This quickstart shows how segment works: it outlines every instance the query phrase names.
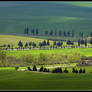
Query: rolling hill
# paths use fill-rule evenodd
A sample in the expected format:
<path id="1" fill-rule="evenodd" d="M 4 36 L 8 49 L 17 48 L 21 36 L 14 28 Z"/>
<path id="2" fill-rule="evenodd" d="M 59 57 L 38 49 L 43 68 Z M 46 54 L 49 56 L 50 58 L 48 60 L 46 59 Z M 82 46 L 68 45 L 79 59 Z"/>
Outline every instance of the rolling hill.
<path id="1" fill-rule="evenodd" d="M 26 24 L 28 25 L 30 32 L 33 27 L 34 29 L 38 28 L 40 32 L 40 34 L 43 34 L 46 30 L 50 31 L 52 29 L 57 31 L 61 30 L 62 32 L 66 31 L 70 31 L 71 33 L 72 29 L 75 33 L 77 37 L 80 31 L 84 33 L 84 36 L 88 36 L 92 30 L 92 2 L 53 2 L 55 1 L 51 2 L 41 1 L 35 2 L 31 1 L 25 2 L 26 1 L 19 2 L 15 1 L 11 2 L 10 1 L 6 2 L 2 2 L 4 1 L 0 2 L 0 34 L 8 34 L 23 35 Z"/>

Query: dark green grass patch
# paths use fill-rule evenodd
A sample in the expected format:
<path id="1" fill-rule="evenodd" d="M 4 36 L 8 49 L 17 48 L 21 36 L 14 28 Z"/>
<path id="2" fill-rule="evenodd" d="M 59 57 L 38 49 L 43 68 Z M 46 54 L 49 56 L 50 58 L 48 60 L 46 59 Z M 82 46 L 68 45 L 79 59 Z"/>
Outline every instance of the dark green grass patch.
<path id="1" fill-rule="evenodd" d="M 10 69 L 12 70 L 0 70 L 0 80 L 1 86 L 0 84 L 0 89 L 5 90 L 56 90 L 54 89 L 59 90 L 70 90 L 68 89 L 72 90 L 75 89 L 73 90 L 88 89 L 92 89 L 92 74 L 90 73 L 92 68 L 92 67 L 86 67 L 86 70 L 88 70 L 88 72 L 84 74 L 74 74 L 70 72 L 70 73 L 66 74 L 60 73 L 62 74 L 53 74 L 41 73 L 21 71 L 17 71 Z M 69 68 L 69 71 L 71 71 L 72 68 Z M 80 67 L 78 68 L 77 66 L 78 70 Z"/>

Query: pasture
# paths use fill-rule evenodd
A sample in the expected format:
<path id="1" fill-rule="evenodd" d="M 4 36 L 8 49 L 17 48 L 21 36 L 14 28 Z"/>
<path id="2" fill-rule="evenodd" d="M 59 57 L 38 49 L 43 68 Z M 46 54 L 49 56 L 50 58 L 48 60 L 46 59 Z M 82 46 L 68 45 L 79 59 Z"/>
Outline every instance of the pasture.
<path id="1" fill-rule="evenodd" d="M 8 49 L 7 54 L 9 56 L 18 56 L 19 57 L 23 55 L 32 54 L 36 56 L 37 56 L 41 53 L 55 54 L 60 54 L 58 55 L 66 54 L 67 54 L 67 55 L 71 53 L 76 52 L 80 53 L 80 55 L 85 56 L 92 56 L 92 48 L 60 48 L 62 49 L 58 49 L 44 50 L 38 50 L 40 49 L 36 50 L 38 49 L 24 50 L 20 50 L 16 51 L 18 50 L 10 51 L 12 50 L 9 51 Z"/>
<path id="2" fill-rule="evenodd" d="M 0 90 L 92 90 L 92 68 L 90 65 L 89 67 L 85 67 L 86 70 L 86 73 L 84 74 L 73 74 L 72 71 L 72 67 L 70 67 L 68 68 L 69 72 L 68 74 L 61 73 L 60 75 L 60 73 L 56 74 L 47 73 L 43 73 L 28 71 L 30 72 L 22 71 L 14 71 L 16 70 L 12 67 L 8 68 L 7 67 L 2 69 L 2 66 L 0 69 L 0 83 L 3 85 L 0 85 Z M 76 67 L 79 69 L 80 67 Z M 85 68 L 83 67 L 81 67 L 81 68 Z M 65 69 L 63 68 L 62 68 L 63 70 Z"/>
<path id="3" fill-rule="evenodd" d="M 38 43 L 44 41 L 44 39 L 35 38 L 23 36 L 9 35 L 0 35 L 0 45 L 5 45 L 3 44 L 9 45 L 7 44 L 14 45 L 14 47 L 18 47 L 18 42 L 21 40 L 23 43 L 24 44 L 27 42 L 35 42 L 38 46 Z M 52 41 L 49 42 L 52 44 Z"/>
<path id="4" fill-rule="evenodd" d="M 0 19 L 0 34 L 8 34 L 23 35 L 24 33 L 25 25 L 27 24 L 29 28 L 30 33 L 33 28 L 35 29 L 38 28 L 39 30 L 40 35 L 44 35 L 43 34 L 47 29 L 50 32 L 52 28 L 55 32 L 56 29 L 57 33 L 60 29 L 63 33 L 65 30 L 65 32 L 69 31 L 70 33 L 73 29 L 75 33 L 75 37 L 78 36 L 79 32 L 83 32 L 84 34 L 84 36 L 88 36 L 90 34 L 92 26 L 91 27 L 92 22 L 92 18 L 91 20 L 92 14 L 91 10 L 92 8 L 92 3 L 90 2 L 71 2 L 54 2 L 56 3 L 50 2 L 36 2 L 38 3 L 30 2 L 14 2 L 8 3 L 10 2 L 3 3 L 5 2 L 0 2 L 0 12 L 1 10 Z M 58 39 L 56 38 L 60 39 L 61 38 L 57 36 L 55 38 Z M 39 38 L 42 38 L 42 36 L 39 36 Z M 54 37 L 47 37 L 49 38 L 53 38 Z M 31 36 L 31 33 L 28 34 Z M 62 39 L 66 39 L 64 38 L 62 37 Z M 8 16 L 7 14 L 8 12 Z"/>

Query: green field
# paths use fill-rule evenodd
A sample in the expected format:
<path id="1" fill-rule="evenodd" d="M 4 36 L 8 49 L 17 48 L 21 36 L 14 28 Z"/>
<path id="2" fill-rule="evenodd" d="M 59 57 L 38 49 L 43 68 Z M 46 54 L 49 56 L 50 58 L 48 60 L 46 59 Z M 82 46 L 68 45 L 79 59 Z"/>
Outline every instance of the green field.
<path id="1" fill-rule="evenodd" d="M 39 50 L 33 49 L 35 50 L 30 50 L 16 51 L 7 51 L 7 55 L 10 56 L 18 56 L 19 57 L 23 55 L 32 54 L 36 56 L 37 56 L 41 53 L 55 54 L 54 53 L 61 55 L 64 54 L 69 54 L 74 52 L 78 52 L 79 53 L 83 56 L 92 56 L 92 48 L 70 48 L 62 49 L 64 48 L 60 49 L 56 49 L 52 50 L 54 49 L 50 50 Z"/>
<path id="2" fill-rule="evenodd" d="M 72 69 L 72 67 L 68 68 L 69 72 L 68 74 L 50 74 L 44 73 L 32 72 L 16 71 L 15 72 L 14 68 L 10 67 L 12 68 L 6 68 L 8 67 L 1 69 L 0 67 L 0 81 L 1 85 L 0 86 L 0 90 L 92 90 L 92 67 L 85 67 L 86 69 L 86 73 L 84 74 L 75 74 L 71 73 Z M 77 66 L 78 70 L 80 67 L 78 68 Z M 63 69 L 64 71 L 64 68 Z"/>
<path id="3" fill-rule="evenodd" d="M 60 29 L 62 32 L 67 31 L 65 32 L 69 31 L 71 32 L 73 28 L 76 36 L 78 36 L 78 32 L 83 32 L 85 37 L 86 36 L 89 35 L 90 31 L 91 33 L 92 25 L 91 27 L 92 21 L 92 13 L 91 11 L 92 7 L 92 2 L 53 2 L 33 2 L 0 2 L 0 12 L 1 10 L 0 19 L 0 34 L 10 34 L 23 35 L 26 24 L 27 24 L 29 28 L 29 32 L 33 27 L 34 29 L 38 28 L 40 32 L 40 34 L 43 34 L 46 30 L 50 31 L 52 28 L 55 32 L 56 29 L 57 33 Z M 57 39 L 57 38 L 63 40 L 67 38 L 59 37 L 58 36 L 54 38 Z M 44 36 L 39 36 L 39 38 L 42 38 Z M 31 31 L 29 34 L 29 36 L 31 36 Z M 47 38 L 53 38 L 51 37 L 44 37 Z M 7 14 L 8 12 L 8 16 Z"/>
<path id="4" fill-rule="evenodd" d="M 58 40 L 69 40 L 75 41 L 73 46 L 78 46 L 78 43 L 76 42 L 79 38 L 79 32 L 83 32 L 84 34 L 84 40 L 85 38 L 89 39 L 87 41 L 89 41 L 90 37 L 89 35 L 92 30 L 92 2 L 48 2 L 50 1 L 44 2 L 36 2 L 32 1 L 28 2 L 22 1 L 24 2 L 2 2 L 4 1 L 0 2 L 0 46 L 3 45 L 9 45 L 7 44 L 14 45 L 14 49 L 14 50 L 9 49 L 11 50 L 4 51 L 0 49 L 0 90 L 92 90 L 92 66 L 85 66 L 86 64 L 83 66 L 78 66 L 76 65 L 81 64 L 82 58 L 82 56 L 87 56 L 83 58 L 91 59 L 92 55 L 92 48 L 53 48 L 49 48 L 49 50 L 41 49 L 36 49 L 38 47 L 39 42 L 46 41 L 48 41 L 45 39 L 49 39 L 50 43 L 50 45 L 49 46 L 45 46 L 45 48 L 52 46 L 53 46 L 53 39 L 55 40 L 60 39 Z M 52 71 L 53 67 L 58 67 L 62 66 L 63 71 L 64 70 L 66 66 L 69 71 L 67 74 L 63 73 L 54 74 L 50 72 L 51 73 L 45 73 L 29 71 L 16 71 L 14 66 L 18 66 L 20 70 L 21 69 L 27 69 L 27 66 L 33 67 L 33 65 L 36 65 L 39 69 L 42 65 L 47 68 L 50 67 L 50 71 Z M 15 48 L 18 47 L 18 42 L 21 40 L 23 43 L 23 48 L 26 42 L 35 42 L 37 46 L 34 50 L 32 47 L 32 49 L 26 50 L 25 49 L 17 50 Z M 73 75 L 72 70 L 73 66 L 79 70 L 80 68 L 84 69 L 85 68 L 87 73 L 83 74 L 74 74 Z M 64 32 L 70 32 L 74 31 L 75 35 L 74 37 L 70 37 L 58 36 L 59 35 L 59 31 Z M 44 35 L 45 30 L 51 32 L 51 28 L 54 32 L 54 36 L 48 36 Z M 37 27 L 39 31 L 39 35 L 34 35 L 34 36 L 31 34 L 31 30 L 34 29 L 34 31 Z M 24 30 L 26 26 L 27 24 L 29 29 L 29 33 L 28 35 L 24 35 Z M 67 45 L 65 41 L 63 41 L 63 43 L 62 47 L 66 46 L 69 47 L 69 45 Z M 88 42 L 87 45 L 89 47 L 91 47 L 92 45 Z M 57 33 L 57 36 L 55 36 L 55 29 Z M 92 60 L 91 60 L 88 65 L 91 65 Z M 86 47 L 84 45 L 80 45 L 84 47 Z"/>
<path id="5" fill-rule="evenodd" d="M 7 44 L 14 45 L 14 47 L 18 47 L 18 42 L 21 40 L 23 44 L 23 46 L 26 42 L 30 43 L 28 42 L 35 42 L 38 46 L 39 42 L 41 42 L 45 40 L 43 39 L 35 38 L 23 36 L 9 35 L 0 35 L 0 45 L 5 45 L 3 44 L 9 45 Z M 50 41 L 51 44 L 54 42 Z M 46 41 L 47 41 L 47 40 L 46 39 Z"/>

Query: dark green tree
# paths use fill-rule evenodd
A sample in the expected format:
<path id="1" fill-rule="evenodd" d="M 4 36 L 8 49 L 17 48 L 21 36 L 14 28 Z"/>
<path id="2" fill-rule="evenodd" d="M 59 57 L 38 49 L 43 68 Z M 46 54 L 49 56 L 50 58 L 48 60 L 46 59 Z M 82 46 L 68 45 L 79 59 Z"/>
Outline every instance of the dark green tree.
<path id="1" fill-rule="evenodd" d="M 36 30 L 36 35 L 40 34 L 39 33 L 39 30 L 37 28 Z"/>
<path id="2" fill-rule="evenodd" d="M 53 30 L 50 31 L 50 36 L 53 36 Z"/>
<path id="3" fill-rule="evenodd" d="M 47 44 L 49 47 L 50 43 L 49 40 L 47 40 Z"/>
<path id="4" fill-rule="evenodd" d="M 24 31 L 24 34 L 29 34 L 29 29 L 27 25 Z"/>
<path id="5" fill-rule="evenodd" d="M 18 46 L 22 48 L 23 47 L 23 43 L 20 41 L 19 40 Z"/>

